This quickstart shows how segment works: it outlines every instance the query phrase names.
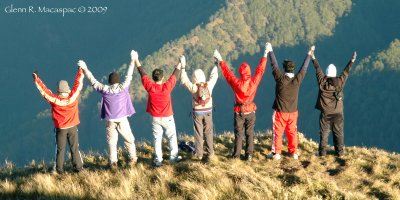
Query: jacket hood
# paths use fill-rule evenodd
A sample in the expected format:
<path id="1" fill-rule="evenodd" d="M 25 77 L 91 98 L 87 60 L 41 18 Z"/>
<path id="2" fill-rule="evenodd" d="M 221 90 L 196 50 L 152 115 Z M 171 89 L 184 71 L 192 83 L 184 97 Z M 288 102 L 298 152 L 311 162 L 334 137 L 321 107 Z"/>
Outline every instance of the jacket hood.
<path id="1" fill-rule="evenodd" d="M 250 79 L 251 75 L 251 71 L 250 66 L 246 63 L 245 62 L 241 64 L 239 68 L 239 73 L 242 80 L 246 80 Z"/>
<path id="2" fill-rule="evenodd" d="M 197 69 L 193 72 L 192 77 L 192 83 L 194 84 L 204 82 L 206 82 L 206 78 L 204 73 L 203 70 L 199 69 Z"/>

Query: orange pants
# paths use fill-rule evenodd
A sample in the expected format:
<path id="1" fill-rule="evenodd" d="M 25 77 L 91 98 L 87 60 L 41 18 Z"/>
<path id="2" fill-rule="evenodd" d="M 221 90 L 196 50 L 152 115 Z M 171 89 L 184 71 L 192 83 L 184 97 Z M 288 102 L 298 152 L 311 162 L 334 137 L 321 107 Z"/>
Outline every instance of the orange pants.
<path id="1" fill-rule="evenodd" d="M 272 148 L 272 152 L 274 153 L 281 154 L 282 148 L 282 139 L 284 131 L 286 130 L 286 134 L 288 139 L 288 150 L 290 154 L 293 154 L 297 152 L 298 141 L 297 138 L 297 127 L 298 111 L 290 113 L 286 113 L 275 111 L 274 110 L 273 117 L 273 129 Z"/>

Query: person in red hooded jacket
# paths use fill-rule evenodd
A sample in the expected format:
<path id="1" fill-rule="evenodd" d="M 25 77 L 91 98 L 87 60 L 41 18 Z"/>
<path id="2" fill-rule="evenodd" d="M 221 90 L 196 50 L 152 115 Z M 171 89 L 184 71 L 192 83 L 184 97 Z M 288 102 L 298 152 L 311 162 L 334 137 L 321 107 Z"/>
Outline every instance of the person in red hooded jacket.
<path id="1" fill-rule="evenodd" d="M 236 77 L 223 60 L 219 52 L 215 49 L 214 57 L 220 65 L 223 74 L 228 83 L 231 87 L 235 95 L 234 116 L 234 124 L 235 144 L 232 158 L 240 158 L 242 147 L 242 138 L 244 133 L 246 137 L 245 159 L 251 162 L 254 149 L 254 141 L 253 137 L 256 118 L 255 112 L 257 108 L 255 103 L 253 101 L 259 84 L 265 71 L 268 51 L 265 47 L 264 55 L 261 59 L 254 76 L 251 76 L 251 68 L 246 62 L 242 63 L 239 68 L 240 79 Z"/>

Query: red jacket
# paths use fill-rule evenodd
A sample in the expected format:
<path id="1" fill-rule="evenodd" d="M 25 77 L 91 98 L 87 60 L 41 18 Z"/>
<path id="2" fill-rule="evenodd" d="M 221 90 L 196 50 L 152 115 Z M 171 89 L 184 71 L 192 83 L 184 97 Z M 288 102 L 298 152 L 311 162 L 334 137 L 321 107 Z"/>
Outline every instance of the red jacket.
<path id="1" fill-rule="evenodd" d="M 42 95 L 50 104 L 52 108 L 52 117 L 55 128 L 67 128 L 75 126 L 80 123 L 78 109 L 78 97 L 83 87 L 83 81 L 84 77 L 83 70 L 79 69 L 75 81 L 74 86 L 68 97 L 63 98 L 59 96 L 52 93 L 38 77 L 34 80 L 36 85 L 38 89 Z"/>
<path id="2" fill-rule="evenodd" d="M 220 64 L 222 72 L 228 83 L 234 91 L 236 105 L 234 107 L 234 112 L 242 112 L 246 113 L 255 111 L 257 109 L 256 105 L 253 101 L 256 94 L 257 89 L 263 75 L 264 74 L 267 61 L 268 58 L 262 57 L 256 71 L 255 75 L 251 78 L 251 71 L 250 66 L 246 63 L 242 63 L 239 69 L 239 72 L 241 79 L 238 79 L 229 68 L 224 61 L 221 61 Z M 242 104 L 242 110 L 240 104 Z"/>
<path id="3" fill-rule="evenodd" d="M 142 78 L 142 82 L 145 89 L 148 93 L 149 94 L 148 99 L 146 111 L 152 116 L 155 117 L 167 117 L 173 115 L 173 112 L 171 98 L 171 93 L 176 83 L 176 77 L 175 73 L 170 76 L 170 77 L 165 83 L 161 84 L 157 84 L 153 81 L 149 79 L 148 75 L 143 75 Z"/>

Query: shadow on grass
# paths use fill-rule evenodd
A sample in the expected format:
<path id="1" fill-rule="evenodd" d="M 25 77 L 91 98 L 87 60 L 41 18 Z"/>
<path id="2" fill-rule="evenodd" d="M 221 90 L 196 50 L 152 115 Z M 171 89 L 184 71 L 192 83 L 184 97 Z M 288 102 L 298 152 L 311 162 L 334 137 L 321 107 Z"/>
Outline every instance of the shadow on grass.
<path id="1" fill-rule="evenodd" d="M 301 183 L 301 181 L 300 177 L 297 176 L 292 174 L 282 174 L 284 175 L 279 175 L 278 178 L 281 179 L 282 183 L 287 187 L 290 187 Z"/>

